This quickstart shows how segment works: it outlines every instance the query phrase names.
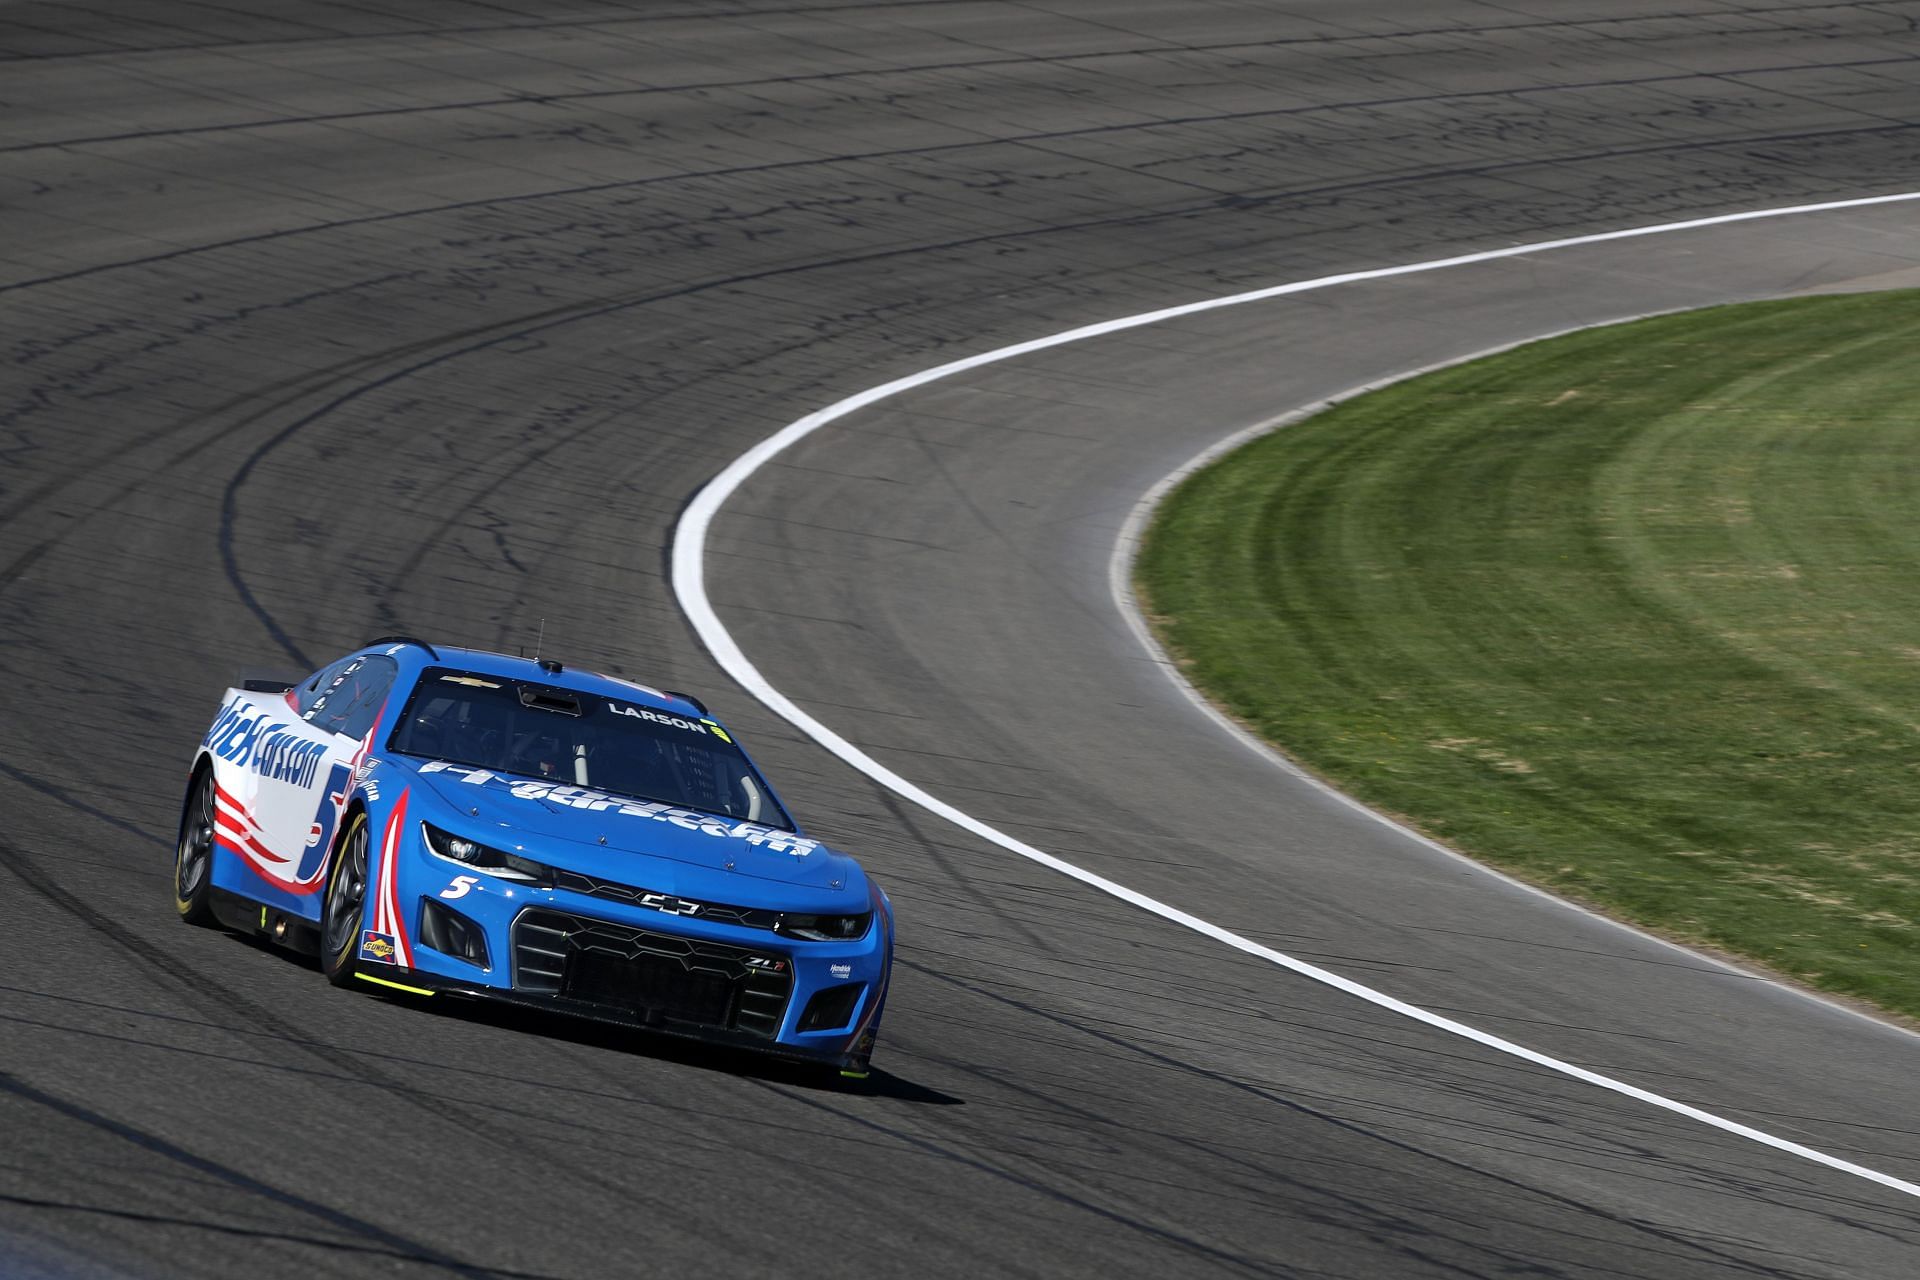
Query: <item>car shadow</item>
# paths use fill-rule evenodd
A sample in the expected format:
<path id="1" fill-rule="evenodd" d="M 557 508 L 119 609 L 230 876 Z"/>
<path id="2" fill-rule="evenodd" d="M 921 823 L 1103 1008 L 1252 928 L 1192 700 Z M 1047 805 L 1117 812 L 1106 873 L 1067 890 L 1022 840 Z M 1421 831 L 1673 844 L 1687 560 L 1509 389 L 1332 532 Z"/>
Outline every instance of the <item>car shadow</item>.
<path id="1" fill-rule="evenodd" d="M 688 1067 L 845 1097 L 869 1097 L 922 1105 L 965 1105 L 963 1099 L 876 1068 L 863 1079 L 845 1078 L 832 1068 L 784 1059 L 662 1032 L 448 995 L 420 997 L 368 987 L 362 994 L 407 1007 L 420 1014 L 453 1019 L 588 1047 L 635 1054 Z M 256 937 L 227 933 L 238 943 L 319 973 L 317 958 Z"/>
<path id="2" fill-rule="evenodd" d="M 925 1105 L 964 1105 L 964 1100 L 876 1068 L 862 1080 L 842 1076 L 833 1068 L 788 1060 L 666 1033 L 469 999 L 441 997 L 422 998 L 379 992 L 375 996 L 427 1013 L 573 1044 L 635 1054 L 699 1070 L 705 1070 L 841 1096 L 873 1097 Z"/>

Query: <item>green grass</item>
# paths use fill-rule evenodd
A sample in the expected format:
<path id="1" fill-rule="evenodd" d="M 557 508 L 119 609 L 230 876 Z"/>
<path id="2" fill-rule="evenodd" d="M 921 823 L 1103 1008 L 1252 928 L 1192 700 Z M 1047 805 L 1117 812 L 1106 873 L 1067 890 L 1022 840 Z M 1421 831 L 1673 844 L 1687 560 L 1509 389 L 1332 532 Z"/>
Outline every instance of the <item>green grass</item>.
<path id="1" fill-rule="evenodd" d="M 1185 482 L 1162 508 L 1141 552 L 1138 583 L 1163 639 L 1201 689 L 1312 770 L 1470 855 L 1664 933 L 1738 953 L 1810 984 L 1920 1017 L 1920 410 L 1920 290 L 1726 307 L 1587 331 L 1433 374 L 1361 397 L 1248 445 Z"/>

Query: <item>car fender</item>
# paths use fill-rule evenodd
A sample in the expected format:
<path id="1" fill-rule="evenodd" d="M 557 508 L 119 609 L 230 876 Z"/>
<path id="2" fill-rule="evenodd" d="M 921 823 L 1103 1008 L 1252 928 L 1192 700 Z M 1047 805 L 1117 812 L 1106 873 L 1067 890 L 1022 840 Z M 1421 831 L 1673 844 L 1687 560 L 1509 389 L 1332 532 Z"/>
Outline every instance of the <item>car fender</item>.
<path id="1" fill-rule="evenodd" d="M 371 738 L 355 741 L 315 728 L 300 717 L 285 697 L 229 688 L 196 756 L 210 765 L 215 786 L 215 860 L 227 860 L 224 878 L 247 896 L 292 899 L 299 914 L 318 919 L 317 894 L 322 887 L 338 829 Z"/>
<path id="2" fill-rule="evenodd" d="M 403 872 L 412 836 L 407 816 L 412 794 L 405 781 L 396 775 L 393 788 L 386 785 L 378 759 L 366 760 L 348 808 L 365 811 L 368 831 L 368 889 L 362 907 L 360 958 L 362 963 L 391 965 L 403 969 L 412 967 L 413 929 L 408 905 L 412 899 L 403 883 Z"/>

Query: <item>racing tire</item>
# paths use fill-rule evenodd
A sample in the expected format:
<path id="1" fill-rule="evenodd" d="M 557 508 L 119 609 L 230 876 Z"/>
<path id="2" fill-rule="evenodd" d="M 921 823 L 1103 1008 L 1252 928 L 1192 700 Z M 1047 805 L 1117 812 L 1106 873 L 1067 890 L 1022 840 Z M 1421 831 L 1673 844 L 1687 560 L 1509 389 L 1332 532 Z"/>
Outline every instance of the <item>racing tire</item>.
<path id="1" fill-rule="evenodd" d="M 323 902 L 320 965 L 325 976 L 332 985 L 344 987 L 350 984 L 358 970 L 357 952 L 368 882 L 369 835 L 365 812 L 355 811 L 341 837 L 327 879 Z"/>
<path id="2" fill-rule="evenodd" d="M 211 769 L 202 769 L 195 774 L 181 822 L 174 872 L 175 907 L 180 918 L 188 924 L 203 927 L 218 927 L 211 903 L 214 830 L 216 816 L 215 785 Z"/>

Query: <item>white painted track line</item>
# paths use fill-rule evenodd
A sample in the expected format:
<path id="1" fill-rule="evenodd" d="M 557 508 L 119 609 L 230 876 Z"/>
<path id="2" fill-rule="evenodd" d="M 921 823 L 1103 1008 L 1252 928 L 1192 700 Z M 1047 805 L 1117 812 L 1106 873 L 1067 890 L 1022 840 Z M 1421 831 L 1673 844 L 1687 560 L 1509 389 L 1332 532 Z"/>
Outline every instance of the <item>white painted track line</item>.
<path id="1" fill-rule="evenodd" d="M 1417 1006 L 1260 944 L 1017 840 L 934 796 L 886 767 L 798 706 L 758 671 L 721 621 L 706 591 L 704 565 L 707 539 L 715 516 L 730 496 L 771 459 L 823 427 L 888 398 L 967 371 L 1047 349 L 1202 312 L 1350 284 L 1641 237 L 1760 220 L 1920 200 L 1920 191 L 1747 212 L 1547 241 L 1409 264 L 1320 277 L 1100 322 L 943 364 L 860 392 L 792 422 L 729 464 L 694 497 L 676 526 L 672 549 L 672 588 L 693 629 L 721 667 L 752 696 L 850 766 L 897 795 L 991 843 L 1173 923 L 1400 1016 L 1547 1069 L 1773 1149 L 1920 1198 L 1920 1185 L 1831 1155 L 1538 1052 Z"/>

